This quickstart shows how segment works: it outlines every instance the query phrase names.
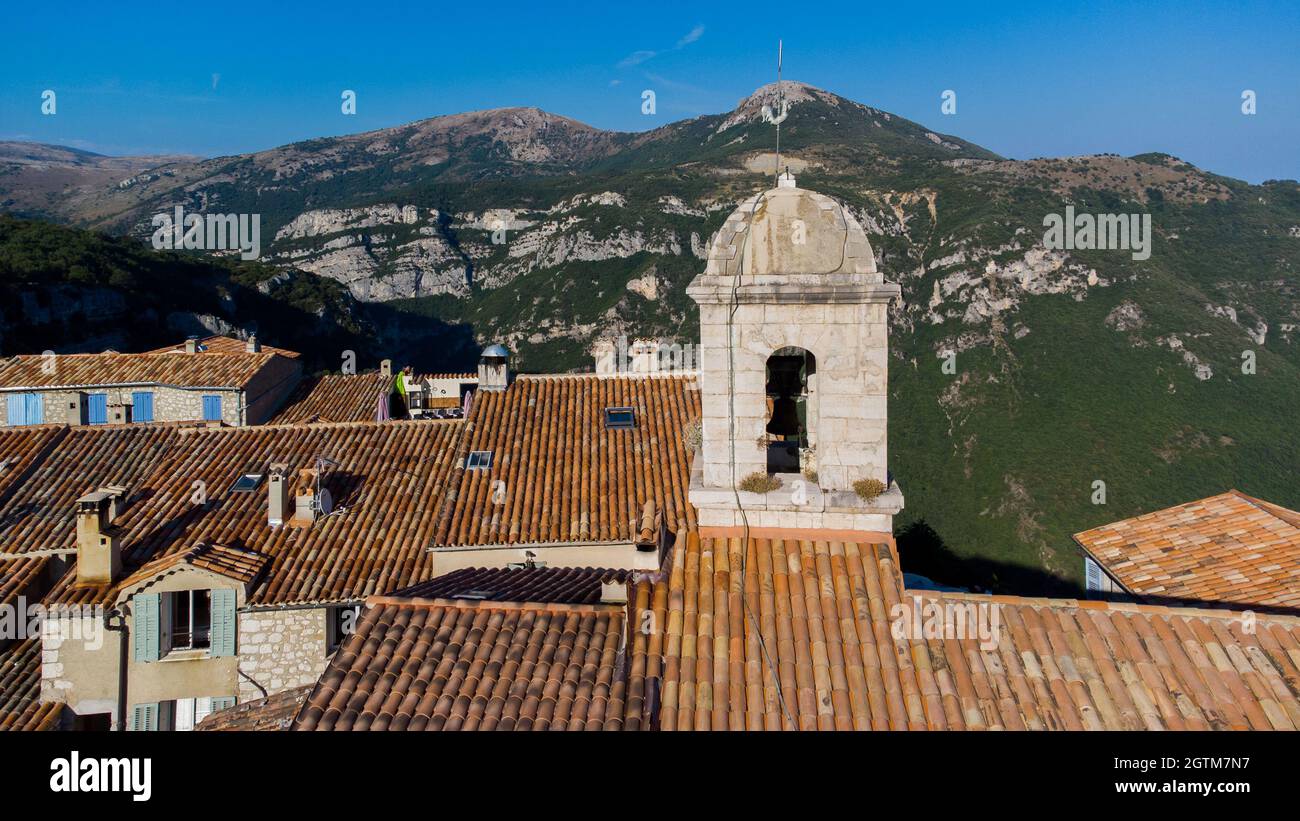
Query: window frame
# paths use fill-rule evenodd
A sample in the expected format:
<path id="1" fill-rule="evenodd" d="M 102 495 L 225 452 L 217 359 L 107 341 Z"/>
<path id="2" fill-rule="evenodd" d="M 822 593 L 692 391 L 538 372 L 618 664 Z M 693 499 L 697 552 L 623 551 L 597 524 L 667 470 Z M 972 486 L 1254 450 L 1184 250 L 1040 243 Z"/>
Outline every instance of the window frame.
<path id="1" fill-rule="evenodd" d="M 490 470 L 492 467 L 493 455 L 493 451 L 489 450 L 483 450 L 479 451 L 472 451 L 467 455 L 465 465 L 465 470 Z"/>
<path id="2" fill-rule="evenodd" d="M 635 408 L 631 406 L 609 406 L 604 409 L 604 421 L 606 430 L 636 430 L 636 415 Z M 619 416 L 626 415 L 627 419 L 626 423 L 614 420 L 615 415 Z"/>
<path id="3" fill-rule="evenodd" d="M 205 588 L 165 592 L 161 608 L 166 614 L 160 614 L 165 623 L 165 630 L 161 633 L 165 640 L 165 646 L 160 647 L 159 657 L 162 658 L 173 652 L 181 653 L 199 651 L 212 652 L 212 590 Z M 177 631 L 177 606 L 181 596 L 185 597 L 186 607 L 186 631 Z M 196 627 L 196 617 L 200 614 L 206 614 L 206 628 Z M 186 635 L 187 643 L 182 645 L 177 642 L 177 635 Z M 203 606 L 196 606 L 196 601 L 201 594 L 203 598 Z M 196 645 L 196 633 L 201 636 L 200 643 Z"/>

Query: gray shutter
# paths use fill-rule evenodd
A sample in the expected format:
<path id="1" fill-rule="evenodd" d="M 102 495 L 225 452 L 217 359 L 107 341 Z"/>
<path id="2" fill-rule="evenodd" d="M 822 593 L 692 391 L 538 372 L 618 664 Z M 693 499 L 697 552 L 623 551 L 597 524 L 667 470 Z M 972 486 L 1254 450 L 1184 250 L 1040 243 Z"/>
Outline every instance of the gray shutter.
<path id="1" fill-rule="evenodd" d="M 219 711 L 233 707 L 236 703 L 236 699 L 233 695 L 226 697 L 211 697 L 211 712 L 215 713 Z"/>
<path id="2" fill-rule="evenodd" d="M 134 705 L 131 731 L 156 731 L 158 727 L 159 703 L 146 703 Z"/>
<path id="3" fill-rule="evenodd" d="M 210 655 L 215 657 L 235 655 L 237 626 L 236 607 L 236 591 L 232 589 L 213 589 L 211 593 L 211 616 Z"/>
<path id="4" fill-rule="evenodd" d="M 132 596 L 134 659 L 138 662 L 146 662 L 157 661 L 160 657 L 160 594 L 140 594 Z"/>

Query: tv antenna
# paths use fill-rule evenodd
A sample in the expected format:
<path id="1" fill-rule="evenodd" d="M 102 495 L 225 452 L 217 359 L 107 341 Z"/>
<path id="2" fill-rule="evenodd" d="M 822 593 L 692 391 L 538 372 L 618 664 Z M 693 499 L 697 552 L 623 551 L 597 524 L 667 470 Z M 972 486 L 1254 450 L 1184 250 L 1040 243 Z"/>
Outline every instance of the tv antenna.
<path id="1" fill-rule="evenodd" d="M 782 70 L 783 42 L 778 39 L 778 76 L 776 92 L 775 106 L 763 105 L 761 111 L 764 120 L 775 125 L 776 129 L 776 152 L 775 175 L 779 183 L 780 167 L 780 124 L 788 117 L 788 102 L 785 96 L 782 81 Z"/>

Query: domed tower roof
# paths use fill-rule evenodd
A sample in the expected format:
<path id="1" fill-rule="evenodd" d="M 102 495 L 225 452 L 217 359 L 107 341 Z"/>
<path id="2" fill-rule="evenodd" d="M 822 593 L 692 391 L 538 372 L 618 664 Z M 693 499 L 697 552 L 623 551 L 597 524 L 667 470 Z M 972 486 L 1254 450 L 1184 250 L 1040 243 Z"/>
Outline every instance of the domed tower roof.
<path id="1" fill-rule="evenodd" d="M 730 216 L 714 238 L 709 249 L 705 276 L 784 277 L 804 278 L 810 276 L 865 275 L 868 282 L 881 282 L 871 246 L 862 227 L 849 211 L 831 197 L 798 187 L 794 177 L 787 171 L 779 177 L 777 187 L 756 195 L 742 203 Z"/>

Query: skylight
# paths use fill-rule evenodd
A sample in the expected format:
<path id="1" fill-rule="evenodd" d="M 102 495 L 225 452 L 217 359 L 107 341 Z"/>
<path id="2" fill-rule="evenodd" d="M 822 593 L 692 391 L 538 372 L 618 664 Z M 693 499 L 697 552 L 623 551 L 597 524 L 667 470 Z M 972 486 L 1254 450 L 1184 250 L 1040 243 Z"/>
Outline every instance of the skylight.
<path id="1" fill-rule="evenodd" d="M 465 466 L 467 470 L 480 469 L 490 469 L 492 460 L 492 451 L 473 451 L 468 455 Z"/>
<path id="2" fill-rule="evenodd" d="M 240 476 L 231 488 L 231 492 L 252 492 L 258 487 L 263 477 L 263 474 L 252 473 L 248 473 Z"/>
<path id="3" fill-rule="evenodd" d="M 635 414 L 633 408 L 629 407 L 610 407 L 605 409 L 605 427 L 608 429 L 631 429 L 635 428 Z"/>

